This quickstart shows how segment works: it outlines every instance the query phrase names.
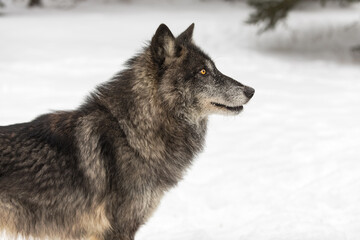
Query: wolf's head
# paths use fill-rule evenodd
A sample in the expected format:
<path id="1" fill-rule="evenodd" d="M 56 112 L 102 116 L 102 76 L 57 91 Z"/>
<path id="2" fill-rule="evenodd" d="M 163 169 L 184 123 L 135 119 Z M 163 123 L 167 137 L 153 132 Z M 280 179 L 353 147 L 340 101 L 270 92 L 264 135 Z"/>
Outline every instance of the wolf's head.
<path id="1" fill-rule="evenodd" d="M 212 113 L 228 114 L 233 115 L 239 114 L 242 110 L 244 105 L 251 99 L 255 91 L 253 88 L 246 86 L 223 74 L 217 69 L 214 63 L 209 56 L 193 43 L 192 38 L 194 24 L 191 24 L 185 31 L 175 38 L 167 26 L 161 23 L 152 39 L 150 47 L 152 57 L 157 66 L 157 70 L 159 89 L 164 101 L 171 105 L 175 104 L 186 109 L 191 110 L 192 114 L 196 114 L 200 117 L 204 117 Z"/>
<path id="2" fill-rule="evenodd" d="M 171 109 L 193 119 L 201 119 L 213 113 L 217 113 L 229 115 L 234 115 L 239 114 L 242 110 L 244 105 L 251 99 L 254 94 L 254 89 L 244 85 L 221 73 L 216 67 L 214 63 L 209 56 L 193 43 L 192 38 L 194 24 L 191 24 L 185 31 L 175 38 L 167 26 L 161 23 L 152 39 L 149 47 L 147 50 L 147 62 L 151 62 L 151 68 L 157 94 L 160 98 L 160 103 L 167 109 Z M 149 72 L 144 73 L 149 76 Z"/>

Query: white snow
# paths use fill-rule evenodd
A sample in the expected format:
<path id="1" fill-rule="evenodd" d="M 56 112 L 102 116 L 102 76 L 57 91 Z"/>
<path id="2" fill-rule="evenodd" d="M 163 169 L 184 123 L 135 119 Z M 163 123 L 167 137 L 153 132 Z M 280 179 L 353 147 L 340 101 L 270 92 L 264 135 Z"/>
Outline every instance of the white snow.
<path id="1" fill-rule="evenodd" d="M 58 9 L 53 7 L 29 10 L 13 7 L 1 10 L 7 12 L 0 19 L 0 125 L 29 121 L 38 115 L 53 110 L 73 109 L 79 105 L 88 92 L 123 68 L 121 64 L 135 53 L 149 40 L 159 24 L 165 22 L 177 35 L 195 21 L 194 41 L 213 57 L 222 72 L 256 89 L 255 95 L 242 114 L 236 117 L 212 116 L 209 123 L 206 149 L 199 156 L 183 181 L 165 196 L 159 208 L 147 224 L 143 226 L 137 236 L 137 240 L 216 240 L 356 240 L 360 238 L 360 59 L 348 49 L 360 43 L 360 4 L 347 9 L 329 8 L 299 9 L 290 14 L 286 24 L 282 24 L 273 32 L 257 35 L 257 28 L 243 23 L 252 9 L 243 4 L 235 4 L 211 2 L 179 3 L 172 1 L 160 4 L 142 2 L 121 4 L 111 1 L 104 4 L 85 2 L 71 9 Z"/>

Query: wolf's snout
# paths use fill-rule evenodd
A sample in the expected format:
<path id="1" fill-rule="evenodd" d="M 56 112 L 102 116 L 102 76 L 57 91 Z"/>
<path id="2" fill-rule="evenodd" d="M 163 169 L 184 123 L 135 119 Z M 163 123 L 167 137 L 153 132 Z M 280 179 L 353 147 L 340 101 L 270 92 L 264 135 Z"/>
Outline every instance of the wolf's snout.
<path id="1" fill-rule="evenodd" d="M 255 89 L 251 88 L 252 87 L 245 86 L 244 91 L 243 89 L 245 96 L 249 99 L 251 99 L 253 96 L 255 92 Z"/>

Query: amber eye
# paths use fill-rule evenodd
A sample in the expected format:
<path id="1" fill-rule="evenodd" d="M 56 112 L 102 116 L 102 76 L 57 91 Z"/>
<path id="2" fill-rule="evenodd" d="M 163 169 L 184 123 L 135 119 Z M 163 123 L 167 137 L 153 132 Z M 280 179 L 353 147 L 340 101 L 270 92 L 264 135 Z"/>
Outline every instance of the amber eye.
<path id="1" fill-rule="evenodd" d="M 203 75 L 207 74 L 206 73 L 206 70 L 204 69 L 203 69 L 199 72 Z"/>

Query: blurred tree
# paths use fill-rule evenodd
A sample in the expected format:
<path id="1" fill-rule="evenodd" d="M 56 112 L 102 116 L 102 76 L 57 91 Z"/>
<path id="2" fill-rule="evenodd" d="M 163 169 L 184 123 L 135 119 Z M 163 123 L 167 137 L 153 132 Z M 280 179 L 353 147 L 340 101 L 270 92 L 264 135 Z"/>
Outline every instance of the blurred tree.
<path id="1" fill-rule="evenodd" d="M 256 24 L 264 22 L 264 27 L 259 31 L 262 32 L 275 28 L 276 24 L 281 20 L 285 19 L 289 11 L 294 8 L 295 5 L 300 2 L 307 1 L 305 0 L 247 0 L 247 3 L 251 6 L 255 8 L 255 12 L 251 13 L 247 21 L 246 22 L 250 24 Z M 325 6 L 327 1 L 338 2 L 342 5 L 345 5 L 356 2 L 360 2 L 360 0 L 319 0 L 322 6 Z"/>
<path id="2" fill-rule="evenodd" d="M 41 0 L 30 0 L 28 4 L 28 7 L 41 7 L 42 5 L 42 4 Z"/>

